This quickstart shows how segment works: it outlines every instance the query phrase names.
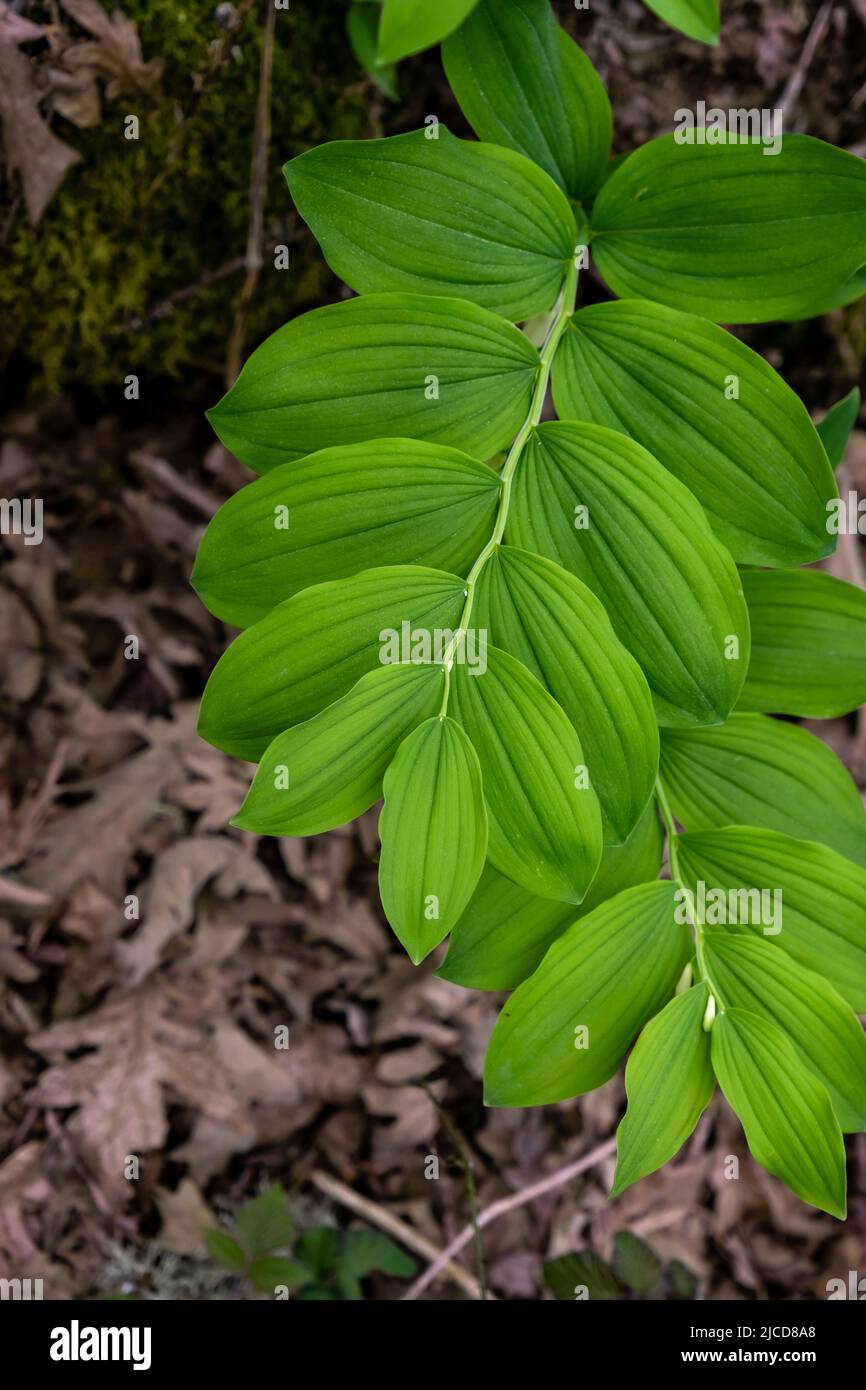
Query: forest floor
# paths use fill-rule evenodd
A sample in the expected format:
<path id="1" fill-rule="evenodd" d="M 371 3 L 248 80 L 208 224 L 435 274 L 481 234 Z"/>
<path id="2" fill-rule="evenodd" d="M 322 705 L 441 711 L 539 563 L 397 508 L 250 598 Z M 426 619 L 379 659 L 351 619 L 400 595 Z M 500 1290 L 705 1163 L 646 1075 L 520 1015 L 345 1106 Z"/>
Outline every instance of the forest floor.
<path id="1" fill-rule="evenodd" d="M 230 633 L 206 613 L 187 583 L 197 543 L 210 515 L 251 475 L 210 439 L 199 409 L 220 394 L 217 374 L 197 402 L 128 411 L 84 390 L 20 402 L 0 422 L 0 495 L 43 498 L 47 534 L 39 547 L 8 536 L 0 584 L 0 766 L 0 1032 L 0 1276 L 41 1277 L 53 1299 L 125 1292 L 172 1297 L 254 1297 L 245 1281 L 216 1270 L 203 1236 L 272 1182 L 282 1186 L 297 1226 L 406 1223 L 440 1250 L 481 1210 L 604 1146 L 588 1170 L 531 1203 L 516 1200 L 482 1235 L 485 1286 L 498 1298 L 543 1298 L 542 1264 L 549 1257 L 588 1248 L 609 1259 L 615 1232 L 627 1229 L 693 1272 L 700 1298 L 823 1298 L 827 1281 L 861 1265 L 866 1222 L 866 1135 L 849 1140 L 850 1214 L 846 1225 L 801 1204 L 751 1160 L 729 1109 L 717 1098 L 676 1160 L 610 1203 L 611 1140 L 624 1105 L 620 1076 L 589 1097 L 532 1111 L 484 1110 L 481 1100 L 482 1057 L 501 998 L 468 992 L 435 977 L 437 957 L 414 969 L 387 929 L 376 898 L 376 811 L 348 829 L 308 840 L 266 840 L 227 828 L 252 771 L 197 739 L 197 698 Z M 713 52 L 674 37 L 635 3 L 594 0 L 587 49 L 608 83 L 617 115 L 617 149 L 627 149 L 671 126 L 673 111 L 700 98 L 718 106 L 785 106 L 792 127 L 865 152 L 866 0 L 833 5 L 726 1 L 725 43 Z M 863 307 L 810 323 L 744 334 L 783 371 L 817 417 L 858 379 L 866 335 Z M 370 89 L 371 133 L 411 128 L 433 110 L 460 132 L 432 54 L 406 65 L 407 101 L 394 111 Z M 854 717 L 815 727 L 866 785 L 863 728 Z M 866 493 L 866 434 L 852 439 L 846 476 Z M 377 1274 L 365 1286 L 370 1298 L 399 1298 L 411 1281 Z M 466 1298 L 467 1283 L 444 1277 L 421 1296 Z M 469 1246 L 460 1260 L 472 1280 L 478 1271 Z M 288 1026 L 290 1047 L 275 1050 L 276 1030 Z"/>

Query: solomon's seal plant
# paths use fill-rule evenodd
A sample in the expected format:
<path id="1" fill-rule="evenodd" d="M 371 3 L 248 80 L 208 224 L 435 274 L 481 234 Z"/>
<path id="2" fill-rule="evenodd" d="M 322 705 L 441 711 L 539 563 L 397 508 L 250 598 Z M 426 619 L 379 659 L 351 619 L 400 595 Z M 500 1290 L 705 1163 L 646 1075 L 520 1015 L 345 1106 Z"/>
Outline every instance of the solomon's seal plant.
<path id="1" fill-rule="evenodd" d="M 857 158 L 807 136 L 789 135 L 771 159 L 759 139 L 657 140 L 611 161 L 611 112 L 599 77 L 541 0 L 484 0 L 442 47 L 446 73 L 479 141 L 457 140 L 431 116 L 418 133 L 312 149 L 285 167 L 291 194 L 333 269 L 358 296 L 298 317 L 260 346 L 210 418 L 223 443 L 262 475 L 223 506 L 204 534 L 192 582 L 211 611 L 244 630 L 218 663 L 202 699 L 201 732 L 213 745 L 260 765 L 235 825 L 267 835 L 310 836 L 352 820 L 382 797 L 380 881 L 383 909 L 416 963 L 451 936 L 441 975 L 475 989 L 511 990 L 486 1055 L 487 1103 L 526 1107 L 576 1096 L 608 1081 L 630 1047 L 615 1193 L 662 1165 L 682 1146 L 718 1084 L 741 1119 L 752 1154 L 807 1202 L 845 1214 L 844 1133 L 866 1126 L 866 1041 L 855 1011 L 866 1011 L 866 814 L 850 776 L 824 742 L 777 715 L 833 718 L 866 700 L 866 594 L 808 566 L 834 550 L 839 506 L 833 471 L 858 402 L 852 396 L 816 432 L 802 403 L 769 364 L 718 324 L 813 316 L 837 301 L 866 257 L 866 166 Z M 618 300 L 577 307 L 579 276 L 589 256 Z M 671 878 L 659 878 L 665 834 Z"/>

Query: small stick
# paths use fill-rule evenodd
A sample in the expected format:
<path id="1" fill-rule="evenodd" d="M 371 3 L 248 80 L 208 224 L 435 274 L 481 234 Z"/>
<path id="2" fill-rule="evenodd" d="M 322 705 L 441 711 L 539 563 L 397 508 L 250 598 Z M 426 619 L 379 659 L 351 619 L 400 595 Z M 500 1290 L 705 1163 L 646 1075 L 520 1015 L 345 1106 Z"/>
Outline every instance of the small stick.
<path id="1" fill-rule="evenodd" d="M 798 100 L 814 56 L 828 28 L 833 10 L 833 0 L 825 0 L 812 25 L 797 63 L 790 75 L 778 103 L 785 119 Z"/>
<path id="2" fill-rule="evenodd" d="M 310 1176 L 311 1184 L 339 1204 L 361 1216 L 371 1224 L 389 1233 L 404 1246 L 437 1265 L 437 1271 L 447 1275 L 473 1300 L 481 1300 L 483 1296 L 480 1286 L 474 1278 L 460 1266 L 451 1262 L 436 1246 L 402 1220 L 351 1189 L 324 1171 L 316 1168 Z"/>
<path id="3" fill-rule="evenodd" d="M 601 1162 L 615 1151 L 617 1141 L 612 1137 L 581 1158 L 554 1172 L 538 1182 L 507 1197 L 499 1199 L 482 1210 L 479 1214 L 476 1222 L 471 1222 L 445 1247 L 428 1268 L 413 1284 L 403 1296 L 403 1301 L 415 1301 L 444 1268 L 473 1238 L 476 1228 L 480 1231 L 497 1218 L 556 1189 Z"/>
<path id="4" fill-rule="evenodd" d="M 254 294 L 263 260 L 262 246 L 268 158 L 271 126 L 271 88 L 276 12 L 273 2 L 268 2 L 263 35 L 254 147 L 250 179 L 250 201 L 246 257 L 246 275 L 239 299 L 231 332 L 226 363 L 226 386 L 231 387 L 239 374 L 248 312 Z"/>

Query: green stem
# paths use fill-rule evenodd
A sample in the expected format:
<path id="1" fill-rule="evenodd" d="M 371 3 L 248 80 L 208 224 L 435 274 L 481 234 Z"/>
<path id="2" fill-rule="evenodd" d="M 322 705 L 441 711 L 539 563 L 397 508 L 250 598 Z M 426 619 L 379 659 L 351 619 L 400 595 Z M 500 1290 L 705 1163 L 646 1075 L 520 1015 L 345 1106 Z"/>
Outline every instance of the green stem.
<path id="1" fill-rule="evenodd" d="M 688 892 L 681 876 L 678 853 L 678 836 L 672 811 L 662 781 L 657 777 L 655 787 L 655 799 L 661 815 L 667 837 L 669 864 L 671 879 L 682 892 Z M 703 924 L 692 919 L 691 924 L 694 930 L 696 961 L 701 979 L 705 982 L 721 1008 L 722 1000 L 719 991 L 708 970 L 705 957 Z M 690 914 L 693 919 L 695 914 Z"/>
<path id="2" fill-rule="evenodd" d="M 446 716 L 450 690 L 450 675 L 458 645 L 465 637 L 471 616 L 477 583 L 486 563 L 500 544 L 504 535 L 511 502 L 512 481 L 524 449 L 533 430 L 540 422 L 549 384 L 553 360 L 560 341 L 574 312 L 579 274 L 576 249 L 565 274 L 555 313 L 542 347 L 527 416 L 509 448 L 500 476 L 500 497 L 494 526 L 490 537 L 473 564 L 466 581 L 465 601 L 457 629 L 453 635 L 443 659 L 445 684 L 439 718 Z"/>

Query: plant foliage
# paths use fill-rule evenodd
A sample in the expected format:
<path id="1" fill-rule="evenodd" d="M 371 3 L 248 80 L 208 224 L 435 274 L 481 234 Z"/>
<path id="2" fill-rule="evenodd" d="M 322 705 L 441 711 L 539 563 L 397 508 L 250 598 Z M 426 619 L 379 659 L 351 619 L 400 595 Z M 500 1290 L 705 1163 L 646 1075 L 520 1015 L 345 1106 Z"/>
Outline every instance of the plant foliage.
<path id="1" fill-rule="evenodd" d="M 807 568 L 834 549 L 835 473 L 858 402 L 846 399 L 817 432 L 804 406 L 770 365 L 719 324 L 798 316 L 837 295 L 866 257 L 866 168 L 860 159 L 805 136 L 786 136 L 775 158 L 747 138 L 693 145 L 665 136 L 610 162 L 611 116 L 599 77 L 541 0 L 484 0 L 480 5 L 384 6 L 379 47 L 384 60 L 443 36 L 445 67 L 479 141 L 457 140 L 434 118 L 412 135 L 312 149 L 285 166 L 291 193 L 331 265 L 359 296 L 296 318 L 261 345 L 209 418 L 226 446 L 263 475 L 226 504 L 205 532 L 192 581 L 211 611 L 245 629 L 215 668 L 203 698 L 201 730 L 209 742 L 260 765 L 235 824 L 259 834 L 309 836 L 348 822 L 384 796 L 380 881 L 383 910 L 416 963 L 451 935 L 443 977 L 479 989 L 514 989 L 491 1038 L 484 1088 L 489 1105 L 535 1106 L 585 1093 L 613 1076 L 632 1043 L 614 1192 L 663 1165 L 690 1135 L 717 1082 L 742 1121 L 753 1155 L 805 1200 L 842 1217 L 846 1206 L 843 1132 L 866 1126 L 866 1042 L 853 1010 L 866 1008 L 866 813 L 850 776 L 825 743 L 775 715 L 836 716 L 866 702 L 866 601 L 849 585 Z M 589 258 L 619 300 L 577 308 L 578 279 Z M 713 4 L 654 5 L 672 21 L 716 13 Z M 671 880 L 659 878 L 665 828 Z"/>

